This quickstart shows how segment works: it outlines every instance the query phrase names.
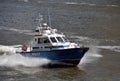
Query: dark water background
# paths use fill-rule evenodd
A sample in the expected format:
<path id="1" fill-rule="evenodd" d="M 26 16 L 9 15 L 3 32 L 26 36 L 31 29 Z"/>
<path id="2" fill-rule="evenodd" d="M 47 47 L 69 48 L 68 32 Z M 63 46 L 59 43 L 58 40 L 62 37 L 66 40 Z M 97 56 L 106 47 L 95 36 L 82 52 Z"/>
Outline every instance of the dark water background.
<path id="1" fill-rule="evenodd" d="M 0 81 L 120 81 L 120 1 L 118 0 L 0 0 L 0 56 Z M 48 61 L 49 60 L 41 59 L 42 60 L 25 58 L 14 54 L 14 47 L 20 45 L 24 43 L 28 43 L 32 38 L 31 32 L 35 29 L 35 24 L 34 19 L 38 18 L 37 17 L 40 12 L 44 17 L 47 22 L 48 20 L 48 10 L 49 8 L 51 19 L 51 23 L 53 28 L 57 28 L 59 30 L 63 32 L 71 39 L 81 43 L 89 46 L 90 50 L 82 60 L 82 61 L 77 67 L 73 67 L 65 68 L 66 67 L 58 68 L 44 68 L 40 66 Z"/>

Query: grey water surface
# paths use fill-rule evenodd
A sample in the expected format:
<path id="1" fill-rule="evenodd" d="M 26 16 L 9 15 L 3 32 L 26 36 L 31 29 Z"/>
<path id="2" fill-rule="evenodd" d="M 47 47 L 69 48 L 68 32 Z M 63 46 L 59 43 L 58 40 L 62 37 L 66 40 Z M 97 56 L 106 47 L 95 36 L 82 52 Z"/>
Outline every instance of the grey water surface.
<path id="1" fill-rule="evenodd" d="M 120 81 L 120 0 L 0 0 L 0 81 Z M 45 67 L 41 67 L 42 64 L 47 63 L 50 61 L 46 59 L 35 59 L 25 58 L 18 55 L 14 52 L 16 46 L 26 43 L 30 42 L 31 41 L 33 37 L 32 33 L 35 28 L 36 22 L 33 20 L 37 18 L 39 13 L 43 15 L 44 19 L 49 23 L 48 14 L 48 10 L 50 15 L 52 28 L 56 28 L 66 34 L 69 39 L 73 40 L 82 44 L 90 47 L 90 49 L 83 58 L 80 64 L 76 67 L 51 67 L 53 68 Z"/>

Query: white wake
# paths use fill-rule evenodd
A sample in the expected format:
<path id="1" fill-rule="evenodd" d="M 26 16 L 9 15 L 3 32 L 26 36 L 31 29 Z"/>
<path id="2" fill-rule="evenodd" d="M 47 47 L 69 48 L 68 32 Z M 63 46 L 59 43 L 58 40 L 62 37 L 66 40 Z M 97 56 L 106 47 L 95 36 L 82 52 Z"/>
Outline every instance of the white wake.
<path id="1" fill-rule="evenodd" d="M 19 66 L 32 67 L 37 67 L 41 66 L 50 62 L 50 60 L 42 58 L 35 58 L 25 57 L 21 55 L 18 53 L 16 53 L 16 48 L 17 50 L 20 45 L 8 46 L 6 46 L 0 45 L 0 66 L 4 66 L 11 67 Z"/>

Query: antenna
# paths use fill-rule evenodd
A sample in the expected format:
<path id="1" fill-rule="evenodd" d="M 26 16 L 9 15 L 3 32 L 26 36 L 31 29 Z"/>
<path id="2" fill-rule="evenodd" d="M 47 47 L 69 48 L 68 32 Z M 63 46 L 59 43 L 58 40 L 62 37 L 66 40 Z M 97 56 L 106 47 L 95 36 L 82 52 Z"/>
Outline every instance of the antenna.
<path id="1" fill-rule="evenodd" d="M 51 28 L 51 20 L 49 8 L 48 9 L 48 14 L 49 24 Z"/>
<path id="2" fill-rule="evenodd" d="M 41 33 L 42 21 L 43 21 L 43 17 L 39 12 L 39 15 L 37 19 L 35 20 L 38 22 L 36 30 L 37 32 Z"/>
<path id="3" fill-rule="evenodd" d="M 43 19 L 43 17 L 39 12 L 39 16 L 38 21 L 40 27 L 43 25 L 41 24 Z"/>
<path id="4" fill-rule="evenodd" d="M 43 20 L 43 16 L 39 13 L 38 18 L 34 20 L 38 22 L 38 24 L 37 25 L 41 27 L 43 25 L 41 24 Z"/>

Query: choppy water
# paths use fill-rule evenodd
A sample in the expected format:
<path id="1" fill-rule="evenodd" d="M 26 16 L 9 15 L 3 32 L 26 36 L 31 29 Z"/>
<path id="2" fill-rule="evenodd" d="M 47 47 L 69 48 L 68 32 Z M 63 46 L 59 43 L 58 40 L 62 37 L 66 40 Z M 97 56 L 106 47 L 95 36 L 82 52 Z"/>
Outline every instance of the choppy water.
<path id="1" fill-rule="evenodd" d="M 0 81 L 120 81 L 120 61 L 120 26 L 120 1 L 118 0 L 0 0 Z M 50 61 L 46 59 L 33 59 L 24 57 L 19 55 L 15 53 L 15 50 L 19 48 L 23 43 L 27 43 L 31 40 L 33 36 L 31 35 L 34 29 L 35 24 L 34 19 L 37 18 L 37 17 L 39 13 L 43 14 L 47 22 L 48 7 L 49 8 L 51 19 L 51 23 L 53 28 L 57 28 L 58 29 L 67 35 L 70 39 L 90 47 L 90 49 L 86 54 L 79 65 L 76 67 L 54 67 L 50 68 L 46 67 L 42 67 L 42 65 L 49 63 Z"/>

